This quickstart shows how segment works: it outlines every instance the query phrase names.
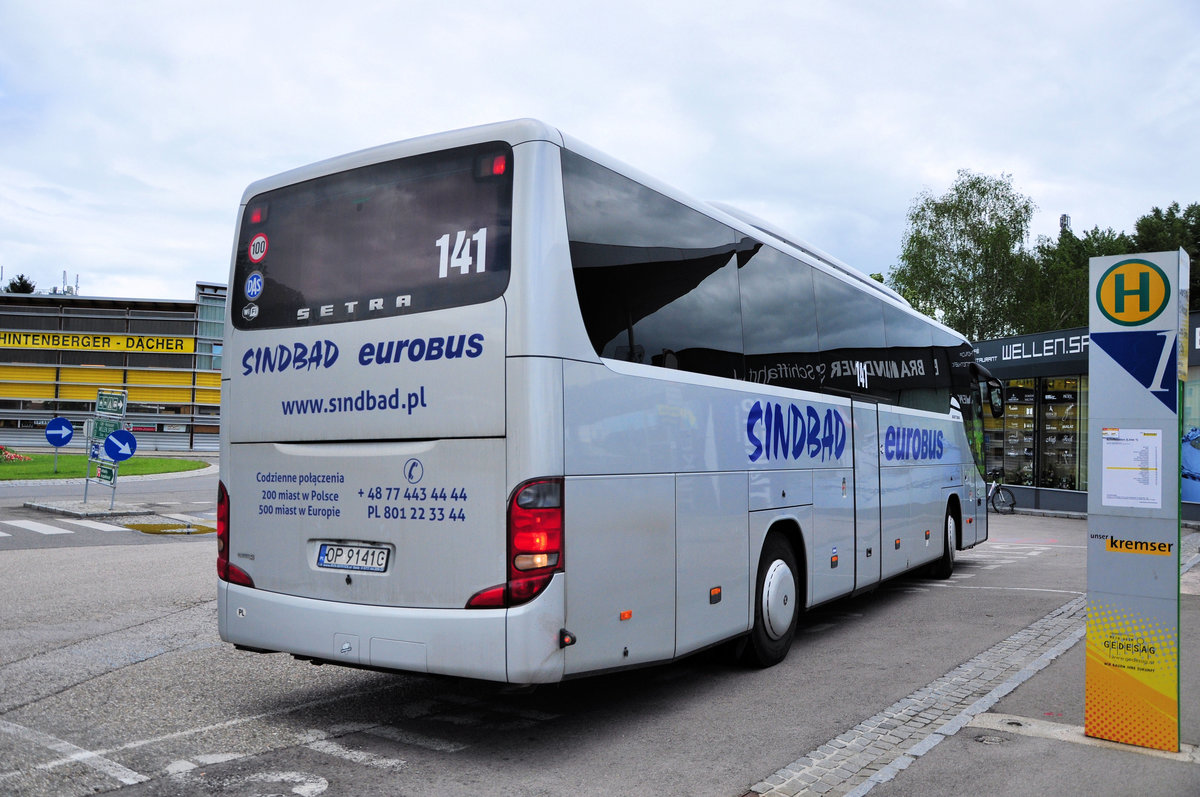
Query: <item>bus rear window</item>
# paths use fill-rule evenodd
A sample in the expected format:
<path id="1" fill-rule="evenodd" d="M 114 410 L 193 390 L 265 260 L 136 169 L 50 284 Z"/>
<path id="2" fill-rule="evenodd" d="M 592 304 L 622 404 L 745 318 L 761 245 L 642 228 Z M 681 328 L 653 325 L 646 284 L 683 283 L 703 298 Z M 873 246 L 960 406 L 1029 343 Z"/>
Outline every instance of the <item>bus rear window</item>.
<path id="1" fill-rule="evenodd" d="M 507 287 L 511 247 L 512 151 L 506 143 L 490 143 L 376 164 L 291 185 L 252 197 L 243 212 L 230 295 L 234 325 L 240 329 L 263 329 L 324 324 L 409 314 L 483 302 L 499 297 Z"/>

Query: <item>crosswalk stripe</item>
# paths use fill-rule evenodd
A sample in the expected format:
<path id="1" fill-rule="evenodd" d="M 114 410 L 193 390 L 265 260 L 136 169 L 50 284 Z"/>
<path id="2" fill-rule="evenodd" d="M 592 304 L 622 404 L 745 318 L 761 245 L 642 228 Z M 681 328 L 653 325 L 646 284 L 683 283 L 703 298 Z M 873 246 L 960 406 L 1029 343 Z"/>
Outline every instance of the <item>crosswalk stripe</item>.
<path id="1" fill-rule="evenodd" d="M 0 522 L 45 535 L 69 534 L 73 533 L 72 531 L 53 526 L 35 521 L 25 520 L 6 520 Z"/>
<path id="2" fill-rule="evenodd" d="M 208 524 L 208 525 L 215 524 L 215 518 L 206 518 L 185 514 L 171 513 L 169 514 L 164 514 L 163 517 L 182 522 L 192 525 L 197 524 L 203 525 Z"/>
<path id="3" fill-rule="evenodd" d="M 128 531 L 128 529 L 122 526 L 118 526 L 97 521 L 85 519 L 73 519 L 63 518 L 63 521 L 69 523 L 86 527 L 91 529 L 103 531 Z"/>
<path id="4" fill-rule="evenodd" d="M 0 531 L 0 537 L 1 537 L 12 536 L 4 532 Z"/>

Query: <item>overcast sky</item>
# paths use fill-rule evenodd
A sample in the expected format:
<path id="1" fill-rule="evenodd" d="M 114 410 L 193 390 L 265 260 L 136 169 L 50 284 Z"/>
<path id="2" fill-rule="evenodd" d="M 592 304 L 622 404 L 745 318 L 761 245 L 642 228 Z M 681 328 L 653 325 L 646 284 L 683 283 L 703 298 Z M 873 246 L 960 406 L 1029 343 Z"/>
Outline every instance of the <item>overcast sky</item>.
<path id="1" fill-rule="evenodd" d="M 190 299 L 197 281 L 226 282 L 237 204 L 248 182 L 315 160 L 411 136 L 523 116 L 535 116 L 693 195 L 739 205 L 866 272 L 887 271 L 897 260 L 909 205 L 922 189 L 945 193 L 959 169 L 1012 176 L 1015 188 L 1038 204 L 1032 235 L 1057 235 L 1059 214 L 1069 214 L 1076 232 L 1096 226 L 1127 230 L 1153 206 L 1200 201 L 1200 4 L 1193 0 L 1004 0 L 863 0 L 520 2 L 336 2 L 52 2 L 0 0 L 0 261 L 4 282 L 22 272 L 44 290 L 77 280 L 83 295 Z"/>

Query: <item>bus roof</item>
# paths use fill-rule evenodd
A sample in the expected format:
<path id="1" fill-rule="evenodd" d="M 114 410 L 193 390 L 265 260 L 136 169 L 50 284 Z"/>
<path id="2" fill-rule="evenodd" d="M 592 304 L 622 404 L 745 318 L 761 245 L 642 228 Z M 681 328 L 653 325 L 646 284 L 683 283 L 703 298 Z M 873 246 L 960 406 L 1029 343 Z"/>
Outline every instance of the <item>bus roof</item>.
<path id="1" fill-rule="evenodd" d="M 796 251 L 811 264 L 824 270 L 861 291 L 869 292 L 966 343 L 964 336 L 916 310 L 897 292 L 817 248 L 801 241 L 772 224 L 742 210 L 724 203 L 700 200 L 537 119 L 522 118 L 426 135 L 381 145 L 330 158 L 258 180 L 246 188 L 241 201 L 243 206 L 258 194 L 287 185 L 384 161 L 488 141 L 504 141 L 513 146 L 534 141 L 544 141 L 571 150 L 708 215 L 720 216 L 724 222 L 748 234 L 769 236 L 779 246 Z"/>

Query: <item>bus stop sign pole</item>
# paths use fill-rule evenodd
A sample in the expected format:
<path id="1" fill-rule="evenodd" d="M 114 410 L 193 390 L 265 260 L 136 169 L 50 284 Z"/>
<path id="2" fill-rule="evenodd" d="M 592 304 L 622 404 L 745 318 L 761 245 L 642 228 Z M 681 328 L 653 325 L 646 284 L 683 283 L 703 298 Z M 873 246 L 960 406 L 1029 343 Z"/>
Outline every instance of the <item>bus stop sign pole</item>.
<path id="1" fill-rule="evenodd" d="M 1187 369 L 1189 259 L 1183 251 L 1096 258 L 1090 259 L 1088 475 L 1087 608 L 1085 681 L 1085 731 L 1088 736 L 1173 752 L 1179 749 L 1180 709 L 1179 681 L 1181 404 Z"/>

